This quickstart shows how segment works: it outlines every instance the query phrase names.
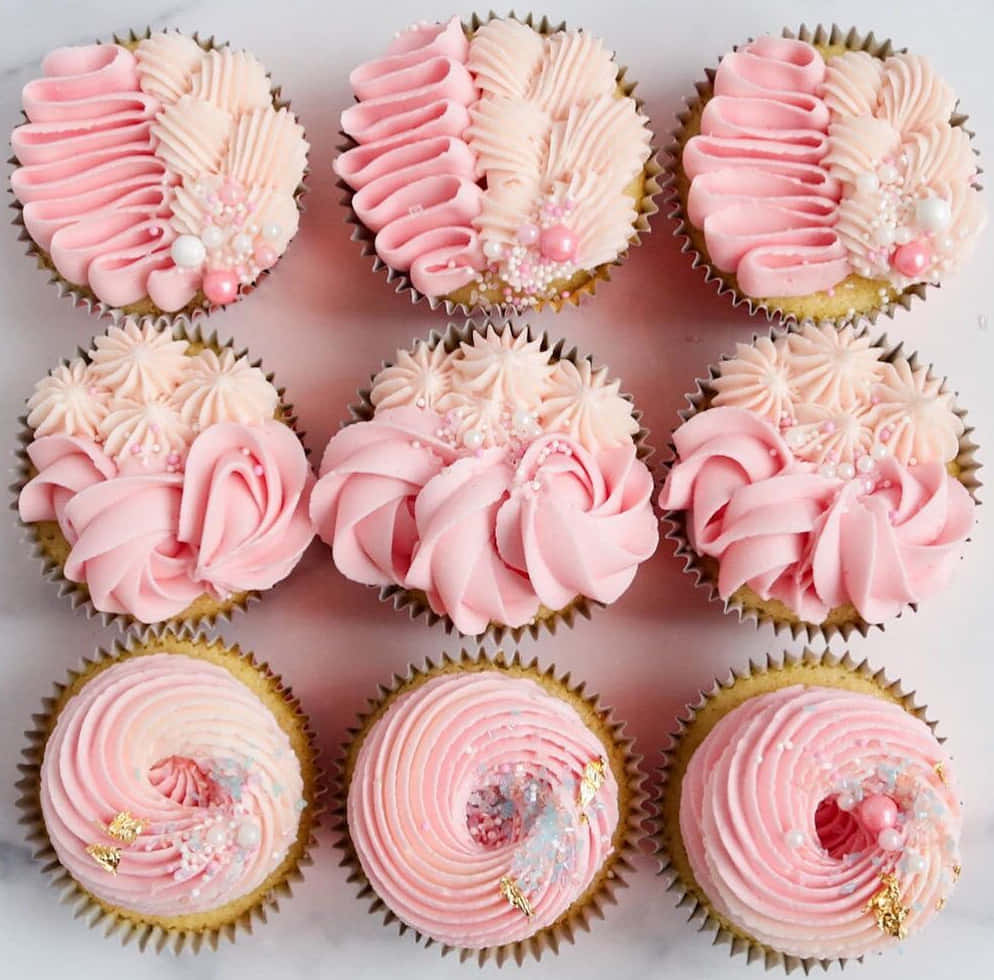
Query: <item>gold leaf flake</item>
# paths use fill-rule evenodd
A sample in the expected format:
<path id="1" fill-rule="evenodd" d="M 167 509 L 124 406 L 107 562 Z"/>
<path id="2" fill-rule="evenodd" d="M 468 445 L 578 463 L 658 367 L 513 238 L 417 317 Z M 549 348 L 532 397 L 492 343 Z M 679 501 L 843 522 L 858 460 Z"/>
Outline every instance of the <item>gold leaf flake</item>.
<path id="1" fill-rule="evenodd" d="M 881 875 L 882 886 L 872 897 L 862 911 L 874 914 L 877 925 L 885 934 L 898 939 L 906 939 L 907 932 L 904 923 L 909 914 L 910 909 L 902 905 L 900 888 L 897 876 L 891 873 Z"/>
<path id="2" fill-rule="evenodd" d="M 521 890 L 516 881 L 509 876 L 505 876 L 500 879 L 499 886 L 500 894 L 507 900 L 510 905 L 523 913 L 526 917 L 530 918 L 533 914 L 533 909 L 528 899 Z"/>
<path id="3" fill-rule="evenodd" d="M 959 864 L 955 864 L 952 869 L 953 878 L 954 882 L 959 880 L 960 876 L 962 872 L 962 866 Z"/>
<path id="4" fill-rule="evenodd" d="M 121 856 L 121 850 L 116 847 L 95 843 L 87 846 L 86 853 L 90 855 L 97 864 L 110 873 L 116 875 Z"/>
<path id="5" fill-rule="evenodd" d="M 936 902 L 935 907 L 936 911 L 941 911 L 945 906 L 947 901 L 945 897 L 940 897 Z"/>
<path id="6" fill-rule="evenodd" d="M 607 769 L 607 760 L 601 757 L 586 764 L 580 783 L 578 795 L 578 804 L 581 810 L 585 810 L 593 800 L 604 782 Z M 585 820 L 587 816 L 583 814 L 580 819 Z"/>
<path id="7" fill-rule="evenodd" d="M 129 811 L 122 811 L 117 813 L 106 829 L 107 834 L 113 838 L 129 845 L 142 833 L 146 825 L 146 820 L 134 817 Z"/>
<path id="8" fill-rule="evenodd" d="M 944 763 L 940 761 L 933 766 L 934 770 L 941 783 L 945 785 L 948 783 L 947 776 L 946 776 Z"/>

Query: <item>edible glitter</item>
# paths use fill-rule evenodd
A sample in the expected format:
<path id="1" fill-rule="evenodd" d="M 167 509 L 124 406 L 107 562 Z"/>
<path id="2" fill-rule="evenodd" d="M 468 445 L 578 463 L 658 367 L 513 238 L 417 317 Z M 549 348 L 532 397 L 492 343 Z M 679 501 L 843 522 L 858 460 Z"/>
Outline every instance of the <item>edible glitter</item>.
<path id="1" fill-rule="evenodd" d="M 106 832 L 110 837 L 130 845 L 145 829 L 146 823 L 144 819 L 134 817 L 131 813 L 125 810 L 118 812 L 106 828 Z"/>
<path id="2" fill-rule="evenodd" d="M 873 914 L 879 929 L 887 935 L 899 939 L 905 939 L 908 933 L 904 924 L 911 910 L 902 905 L 900 887 L 897 877 L 892 873 L 881 875 L 882 886 L 872 897 L 864 908 L 865 912 Z"/>
<path id="3" fill-rule="evenodd" d="M 522 891 L 515 880 L 508 876 L 503 876 L 499 882 L 499 889 L 500 893 L 512 907 L 518 909 L 528 918 L 532 917 L 534 913 L 531 903 Z"/>
<path id="4" fill-rule="evenodd" d="M 101 867 L 106 871 L 116 876 L 121 857 L 121 853 L 120 849 L 114 846 L 105 845 L 97 843 L 93 843 L 86 847 L 86 853 Z"/>

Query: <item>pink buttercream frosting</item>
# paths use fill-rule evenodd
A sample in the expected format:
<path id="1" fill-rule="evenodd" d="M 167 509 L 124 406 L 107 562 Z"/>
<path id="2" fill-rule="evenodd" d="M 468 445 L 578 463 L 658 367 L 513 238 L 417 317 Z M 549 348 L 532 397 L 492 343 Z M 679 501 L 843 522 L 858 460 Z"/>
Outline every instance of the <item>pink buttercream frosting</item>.
<path id="1" fill-rule="evenodd" d="M 281 863 L 296 836 L 304 797 L 300 765 L 286 734 L 258 697 L 223 667 L 181 654 L 157 653 L 115 663 L 91 677 L 62 709 L 46 745 L 41 772 L 41 802 L 46 831 L 61 864 L 83 888 L 105 903 L 145 915 L 169 917 L 212 910 L 255 890 Z M 143 822 L 138 836 L 131 843 L 114 838 L 105 830 L 122 811 Z M 120 860 L 115 873 L 108 872 L 86 851 L 92 844 L 120 848 Z"/>
<path id="2" fill-rule="evenodd" d="M 521 941 L 557 921 L 585 891 L 614 849 L 614 836 L 619 820 L 618 787 L 603 745 L 568 702 L 549 693 L 532 680 L 489 670 L 438 676 L 396 698 L 363 739 L 351 778 L 347 807 L 349 835 L 363 869 L 377 895 L 401 921 L 437 941 L 461 948 L 483 948 Z M 583 805 L 578 789 L 589 764 L 604 763 L 604 779 L 591 802 Z M 511 881 L 530 905 L 531 917 L 512 905 L 502 892 L 502 879 Z"/>
<path id="3" fill-rule="evenodd" d="M 450 617 L 461 633 L 478 634 L 494 623 L 518 628 L 533 620 L 541 605 L 556 611 L 580 596 L 611 603 L 629 587 L 639 565 L 654 552 L 659 537 L 651 506 L 652 476 L 637 456 L 631 402 L 618 394 L 618 384 L 583 360 L 570 374 L 560 373 L 543 344 L 505 328 L 501 333 L 490 327 L 449 353 L 421 345 L 376 376 L 373 384 L 374 418 L 344 428 L 328 443 L 312 498 L 311 518 L 343 575 L 366 584 L 420 590 L 436 613 Z"/>
<path id="4" fill-rule="evenodd" d="M 883 876 L 894 875 L 906 915 L 903 925 L 909 935 L 924 927 L 951 892 L 958 872 L 961 816 L 948 756 L 925 723 L 896 704 L 871 695 L 831 688 L 793 686 L 753 697 L 723 716 L 692 755 L 683 778 L 680 799 L 680 832 L 696 883 L 719 914 L 753 939 L 787 955 L 805 958 L 853 958 L 887 949 L 899 940 L 881 929 L 867 903 L 881 890 Z M 890 811 L 893 827 L 883 831 L 877 813 Z"/>
<path id="5" fill-rule="evenodd" d="M 134 52 L 115 44 L 56 49 L 43 60 L 43 77 L 25 85 L 22 98 L 28 122 L 13 131 L 12 144 L 19 165 L 12 175 L 12 187 L 23 208 L 25 228 L 67 282 L 90 289 L 100 301 L 116 308 L 149 299 L 162 311 L 173 312 L 186 306 L 202 288 L 211 303 L 227 302 L 275 262 L 296 230 L 297 209 L 292 196 L 304 174 L 307 146 L 300 128 L 286 109 L 273 109 L 265 69 L 252 55 L 223 49 L 206 52 L 190 39 L 170 32 L 140 41 Z M 224 297 L 211 286 L 212 276 L 233 277 L 231 294 Z"/>
<path id="6" fill-rule="evenodd" d="M 691 184 L 686 210 L 691 224 L 703 230 L 710 260 L 721 271 L 732 273 L 748 296 L 797 296 L 831 289 L 853 272 L 903 289 L 916 282 L 937 282 L 955 270 L 971 252 L 986 218 L 975 183 L 976 167 L 966 131 L 949 123 L 956 97 L 923 57 L 899 54 L 880 60 L 863 51 L 849 51 L 825 61 L 813 46 L 798 40 L 763 37 L 723 57 L 701 119 L 701 133 L 687 141 L 681 161 Z"/>

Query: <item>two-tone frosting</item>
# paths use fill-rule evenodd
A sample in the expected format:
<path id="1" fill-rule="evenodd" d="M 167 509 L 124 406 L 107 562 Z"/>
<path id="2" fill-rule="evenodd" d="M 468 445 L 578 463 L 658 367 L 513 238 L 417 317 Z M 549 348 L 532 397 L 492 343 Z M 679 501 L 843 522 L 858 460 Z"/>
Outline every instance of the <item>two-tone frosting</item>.
<path id="1" fill-rule="evenodd" d="M 345 427 L 328 443 L 311 503 L 311 517 L 340 571 L 355 582 L 422 591 L 437 614 L 449 616 L 461 633 L 478 634 L 494 623 L 517 628 L 534 620 L 541 608 L 561 610 L 581 595 L 602 603 L 612 603 L 628 588 L 638 568 L 655 550 L 659 535 L 651 508 L 652 475 L 638 457 L 635 439 L 639 428 L 630 401 L 619 394 L 618 384 L 586 362 L 553 361 L 544 343 L 505 327 L 499 334 L 491 327 L 450 351 L 420 342 L 373 378 L 373 418 Z"/>
<path id="2" fill-rule="evenodd" d="M 947 584 L 974 522 L 974 502 L 968 490 L 947 468 L 958 456 L 964 423 L 943 383 L 902 355 L 888 353 L 851 328 L 807 326 L 791 334 L 738 346 L 736 356 L 720 362 L 710 405 L 675 430 L 676 459 L 659 498 L 663 509 L 686 511 L 689 544 L 697 553 L 718 559 L 718 590 L 725 599 L 746 584 L 763 599 L 779 599 L 805 622 L 821 623 L 831 610 L 851 604 L 867 622 L 876 623 L 897 615 L 904 606 L 929 598 Z"/>
<path id="3" fill-rule="evenodd" d="M 294 196 L 305 173 L 308 146 L 292 113 L 274 107 L 266 70 L 252 55 L 225 48 L 206 50 L 190 37 L 171 32 L 154 34 L 132 46 L 101 44 L 56 49 L 42 63 L 43 76 L 25 85 L 22 98 L 28 122 L 14 129 L 11 140 L 18 165 L 10 178 L 29 234 L 66 282 L 87 288 L 108 307 L 127 307 L 149 299 L 162 312 L 181 310 L 202 294 L 212 305 L 230 303 L 283 253 L 297 229 L 298 211 Z"/>
<path id="4" fill-rule="evenodd" d="M 173 618 L 204 593 L 220 598 L 248 590 L 269 588 L 290 573 L 314 534 L 307 509 L 313 480 L 301 443 L 291 429 L 278 420 L 279 394 L 260 369 L 229 349 L 195 348 L 154 323 L 127 320 L 97 339 L 86 355 L 58 368 L 40 382 L 28 402 L 27 424 L 35 435 L 26 452 L 35 473 L 19 493 L 19 515 L 26 522 L 56 521 L 70 548 L 62 570 L 68 580 L 85 584 L 96 610 L 125 614 L 147 623 Z"/>
<path id="5" fill-rule="evenodd" d="M 619 788 L 604 745 L 567 701 L 552 694 L 532 679 L 487 670 L 440 675 L 396 697 L 363 738 L 351 775 L 347 804 L 348 834 L 363 870 L 377 895 L 401 921 L 434 940 L 461 948 L 487 948 L 521 941 L 559 920 L 588 888 L 615 848 L 615 833 L 619 823 Z"/>
<path id="6" fill-rule="evenodd" d="M 681 835 L 696 883 L 718 914 L 755 941 L 790 956 L 825 959 L 853 958 L 884 950 L 921 929 L 943 907 L 959 874 L 960 805 L 953 784 L 949 758 L 926 724 L 896 704 L 872 695 L 832 688 L 795 686 L 752 697 L 720 719 L 691 757 L 682 781 L 679 815 Z"/>
<path id="7" fill-rule="evenodd" d="M 699 133 L 686 142 L 681 163 L 690 183 L 686 212 L 691 225 L 702 230 L 711 263 L 722 272 L 733 274 L 744 294 L 755 297 L 786 297 L 831 291 L 853 273 L 899 291 L 917 283 L 938 283 L 956 271 L 970 254 L 987 217 L 976 185 L 977 167 L 966 130 L 951 123 L 956 96 L 924 58 L 903 53 L 877 59 L 865 51 L 851 51 L 825 58 L 815 46 L 799 40 L 762 37 L 723 57 L 715 76 L 712 97 L 704 104 Z"/>
<path id="8" fill-rule="evenodd" d="M 358 218 L 375 233 L 375 252 L 390 268 L 408 273 L 414 287 L 428 296 L 446 296 L 467 288 L 473 304 L 490 299 L 527 307 L 560 296 L 575 278 L 617 258 L 628 248 L 637 216 L 635 184 L 650 154 L 651 134 L 633 99 L 619 92 L 617 67 L 610 52 L 586 32 L 560 31 L 545 35 L 513 19 L 493 18 L 468 37 L 456 17 L 444 24 L 417 24 L 397 36 L 382 58 L 361 65 L 349 77 L 358 103 L 342 113 L 342 128 L 358 145 L 339 156 L 335 171 L 356 192 L 351 203 Z"/>
<path id="9" fill-rule="evenodd" d="M 163 652 L 123 660 L 96 673 L 64 704 L 46 745 L 41 771 L 41 803 L 46 832 L 61 864 L 84 889 L 106 904 L 146 916 L 167 917 L 210 911 L 253 892 L 281 865 L 296 837 L 305 802 L 301 766 L 287 735 L 257 695 L 223 667 L 192 656 Z"/>

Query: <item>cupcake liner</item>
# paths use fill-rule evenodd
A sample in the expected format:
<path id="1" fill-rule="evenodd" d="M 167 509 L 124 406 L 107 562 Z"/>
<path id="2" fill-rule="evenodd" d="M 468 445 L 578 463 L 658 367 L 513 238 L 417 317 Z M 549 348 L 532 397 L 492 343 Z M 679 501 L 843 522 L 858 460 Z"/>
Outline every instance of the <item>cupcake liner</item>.
<path id="1" fill-rule="evenodd" d="M 897 704 L 935 730 L 937 722 L 927 719 L 925 706 L 917 704 L 914 691 L 906 692 L 900 680 L 890 680 L 883 669 L 874 670 L 865 659 L 857 663 L 847 651 L 839 656 L 828 651 L 816 653 L 806 648 L 799 656 L 786 653 L 780 661 L 768 654 L 764 662 L 749 661 L 747 669 L 730 671 L 725 680 L 716 679 L 710 688 L 689 704 L 662 752 L 664 761 L 660 773 L 659 797 L 653 804 L 651 821 L 660 875 L 667 879 L 667 888 L 677 899 L 675 907 L 688 910 L 687 921 L 697 923 L 697 931 L 712 933 L 714 945 L 728 945 L 730 957 L 744 953 L 749 964 L 761 960 L 767 970 L 782 967 L 788 974 L 799 968 L 807 975 L 816 965 L 826 970 L 833 963 L 862 962 L 863 957 L 825 959 L 790 956 L 748 937 L 723 917 L 712 906 L 694 878 L 679 831 L 679 810 L 682 779 L 691 756 L 720 718 L 751 697 L 767 691 L 798 684 L 838 687 L 873 695 Z"/>
<path id="2" fill-rule="evenodd" d="M 708 591 L 708 601 L 723 603 L 725 613 L 734 612 L 741 622 L 752 620 L 758 628 L 769 622 L 775 634 L 786 629 L 794 639 L 805 637 L 809 642 L 820 636 L 826 641 L 837 635 L 847 640 L 854 631 L 865 637 L 871 629 L 886 630 L 886 623 L 869 624 L 848 607 L 832 610 L 824 624 L 814 624 L 803 621 L 786 606 L 775 600 L 762 600 L 745 585 L 726 600 L 719 595 L 717 582 L 718 564 L 716 559 L 698 554 L 690 544 L 687 529 L 687 516 L 685 511 L 665 511 L 662 518 L 668 528 L 664 538 L 675 542 L 674 556 L 684 559 L 684 571 L 694 576 L 695 585 Z M 953 463 L 956 477 L 967 489 L 976 503 L 980 504 L 977 493 L 982 484 L 978 476 L 981 465 L 975 455 L 978 446 L 973 440 L 974 428 L 967 423 L 967 411 L 956 404 L 953 410 L 964 422 L 965 428 L 959 442 L 959 452 Z M 709 407 L 714 393 L 712 382 L 719 374 L 718 364 L 708 366 L 707 378 L 696 378 L 696 391 L 685 396 L 689 407 L 677 413 L 683 422 Z M 921 366 L 917 352 L 905 353 L 903 341 L 891 346 L 883 333 L 873 343 L 886 349 L 881 361 L 891 362 L 899 355 L 906 357 L 913 370 Z M 671 439 L 659 479 L 660 485 L 678 458 L 675 447 Z M 775 326 L 766 334 L 753 334 L 752 342 L 766 335 L 772 340 L 795 331 L 795 326 Z M 928 377 L 934 379 L 933 366 L 928 364 Z M 942 392 L 948 391 L 947 378 L 943 377 Z M 917 612 L 917 603 L 909 603 L 907 608 Z M 731 355 L 724 354 L 718 363 L 730 359 Z M 868 334 L 869 326 L 860 331 L 861 336 Z"/>
<path id="3" fill-rule="evenodd" d="M 369 902 L 368 913 L 382 916 L 384 926 L 396 922 L 400 936 L 410 931 L 418 943 L 439 948 L 442 956 L 456 953 L 461 962 L 475 959 L 480 966 L 490 961 L 500 966 L 509 961 L 521 965 L 529 956 L 539 961 L 544 953 L 558 954 L 562 942 L 574 943 L 577 931 L 590 931 L 590 917 L 604 918 L 603 905 L 617 905 L 616 891 L 629 885 L 625 877 L 635 871 L 632 861 L 643 838 L 647 796 L 644 787 L 645 778 L 640 767 L 642 757 L 633 751 L 634 738 L 625 735 L 625 724 L 615 719 L 612 709 L 602 705 L 598 696 L 585 693 L 585 682 L 574 684 L 569 672 L 558 676 L 555 664 L 542 670 L 536 658 L 526 663 L 516 651 L 509 659 L 501 650 L 492 655 L 480 649 L 475 655 L 463 649 L 457 658 L 444 653 L 437 663 L 427 659 L 422 668 L 412 664 L 404 676 L 395 673 L 388 686 L 380 684 L 377 697 L 369 699 L 369 708 L 360 714 L 357 726 L 350 729 L 336 764 L 332 826 L 338 839 L 335 845 L 344 853 L 340 865 L 348 869 L 348 881 L 358 886 L 358 899 Z M 362 868 L 349 834 L 347 818 L 347 796 L 356 757 L 366 735 L 396 697 L 441 674 L 495 670 L 536 681 L 554 695 L 568 701 L 603 742 L 619 787 L 619 806 L 621 811 L 612 852 L 588 888 L 556 922 L 522 941 L 478 949 L 451 946 L 432 939 L 399 919 L 375 893 Z"/>
<path id="4" fill-rule="evenodd" d="M 352 226 L 351 239 L 360 243 L 362 256 L 372 256 L 372 272 L 385 271 L 386 283 L 395 284 L 394 293 L 409 294 L 412 305 L 424 299 L 432 310 L 443 308 L 446 314 L 471 317 L 479 313 L 489 317 L 504 319 L 523 311 L 514 304 L 502 302 L 485 305 L 454 301 L 444 296 L 427 296 L 413 286 L 407 273 L 393 269 L 378 256 L 375 249 L 375 233 L 365 225 L 352 208 L 354 191 L 343 179 L 336 179 L 336 185 L 342 192 L 341 204 L 347 208 L 346 223 Z M 598 283 L 610 281 L 610 268 L 623 264 L 631 248 L 642 244 L 642 238 L 651 232 L 649 218 L 660 210 L 655 199 L 662 189 L 659 179 L 664 172 L 654 145 L 643 170 L 641 195 L 636 203 L 637 215 L 629 245 L 616 259 L 589 272 L 589 278 L 570 290 L 568 297 L 543 300 L 530 309 L 535 312 L 550 308 L 558 313 L 568 304 L 579 307 L 582 299 L 595 294 Z M 566 29 L 566 22 L 553 23 L 546 15 L 537 20 L 532 13 L 518 17 L 513 11 L 506 16 L 519 21 L 543 35 L 549 35 Z M 617 84 L 623 95 L 634 99 L 639 114 L 646 114 L 643 100 L 633 94 L 638 83 L 626 80 L 627 67 L 619 66 Z M 483 25 L 502 16 L 491 10 L 485 18 L 475 14 L 463 26 L 467 33 L 474 33 Z M 347 134 L 340 130 L 341 144 L 336 148 L 339 154 L 359 145 Z"/>
<path id="5" fill-rule="evenodd" d="M 203 628 L 214 628 L 220 622 L 229 622 L 234 615 L 261 601 L 262 593 L 253 590 L 237 593 L 224 600 L 204 593 L 180 616 L 154 624 L 144 624 L 130 614 L 99 611 L 94 607 L 86 584 L 74 582 L 64 576 L 63 566 L 70 547 L 56 521 L 28 523 L 21 520 L 17 510 L 20 493 L 35 473 L 26 449 L 35 438 L 25 415 L 19 416 L 18 444 L 13 454 L 16 461 L 12 471 L 15 480 L 8 485 L 12 496 L 10 505 L 30 554 L 42 564 L 42 578 L 56 584 L 59 597 L 66 597 L 74 611 L 81 611 L 88 620 L 99 616 L 103 626 L 115 626 L 124 633 L 139 637 L 147 642 L 169 630 L 182 636 L 191 635 Z M 171 329 L 176 339 L 185 341 L 196 348 L 209 348 L 218 353 L 231 348 L 237 357 L 248 356 L 248 349 L 235 350 L 233 338 L 221 343 L 215 330 L 206 335 L 199 324 L 172 322 L 167 318 L 146 318 L 138 320 L 143 324 L 152 321 L 159 327 Z M 306 434 L 298 428 L 298 420 L 292 404 L 284 400 L 285 388 L 276 386 L 279 402 L 279 420 L 291 428 L 301 441 Z M 86 349 L 77 346 L 76 357 L 86 357 Z M 250 365 L 262 369 L 261 359 L 254 359 Z M 266 372 L 266 379 L 275 385 L 273 372 Z M 59 364 L 68 364 L 70 359 L 66 357 Z"/>
<path id="6" fill-rule="evenodd" d="M 38 268 L 49 273 L 48 282 L 56 287 L 59 295 L 70 300 L 74 307 L 81 308 L 98 318 L 108 318 L 115 324 L 129 316 L 143 318 L 153 317 L 190 330 L 195 321 L 219 310 L 224 310 L 249 296 L 279 265 L 263 270 L 254 282 L 241 285 L 235 302 L 218 307 L 211 304 L 200 291 L 183 310 L 171 313 L 159 310 L 149 297 L 126 307 L 115 307 L 99 299 L 88 286 L 71 284 L 58 273 L 50 257 L 31 237 L 23 222 L 23 206 L 14 193 L 8 176 L 8 192 L 11 198 L 10 207 L 14 214 L 11 224 L 18 229 L 18 241 L 25 243 L 25 254 L 33 258 Z M 131 48 L 152 35 L 152 28 L 148 26 L 138 34 L 133 29 L 124 34 L 113 34 L 109 43 Z M 300 216 L 305 212 L 303 200 L 309 188 L 307 182 L 310 172 L 309 166 L 293 195 Z M 190 37 L 206 51 L 228 47 L 230 42 L 217 42 L 213 35 L 206 38 L 195 32 Z M 292 111 L 291 101 L 282 97 L 282 86 L 271 86 L 273 106 L 277 110 L 284 108 Z M 13 154 L 7 161 L 13 170 L 21 164 Z M 23 110 L 21 116 L 23 123 L 29 120 Z"/>
<path id="7" fill-rule="evenodd" d="M 315 835 L 323 812 L 324 775 L 320 768 L 315 734 L 290 687 L 264 663 L 235 645 L 230 647 L 199 632 L 185 638 L 169 631 L 158 638 L 127 638 L 109 650 L 99 649 L 92 659 L 84 659 L 79 669 L 69 671 L 66 683 L 55 683 L 53 696 L 43 699 L 41 712 L 32 715 L 32 728 L 25 732 L 28 744 L 21 754 L 25 761 L 17 765 L 19 771 L 17 808 L 22 812 L 18 822 L 26 828 L 26 839 L 34 850 L 33 857 L 44 862 L 42 870 L 60 893 L 62 903 L 74 906 L 74 918 L 86 918 L 91 929 L 101 924 L 105 937 L 117 933 L 123 946 L 134 941 L 140 950 L 199 952 L 205 946 L 216 950 L 222 938 L 234 942 L 239 932 L 251 933 L 256 922 L 266 923 L 269 914 L 279 911 L 279 900 L 292 896 L 292 883 L 303 880 L 302 869 L 314 863 L 309 852 L 317 843 Z M 217 926 L 186 922 L 203 916 L 156 917 L 132 913 L 104 902 L 80 886 L 59 862 L 45 827 L 40 800 L 40 778 L 45 746 L 63 706 L 93 675 L 122 660 L 165 651 L 200 657 L 224 667 L 249 686 L 266 703 L 289 736 L 302 768 L 306 806 L 301 812 L 297 838 L 279 867 L 253 892 L 224 906 L 231 919 Z"/>
<path id="8" fill-rule="evenodd" d="M 915 298 L 925 300 L 928 284 L 915 284 L 898 293 L 888 287 L 886 301 L 865 312 L 846 307 L 841 314 L 831 316 L 801 317 L 781 306 L 771 306 L 766 300 L 749 296 L 740 291 L 734 275 L 719 271 L 711 263 L 705 246 L 703 232 L 691 225 L 686 212 L 686 202 L 689 184 L 682 167 L 682 152 L 687 141 L 698 132 L 701 111 L 712 95 L 716 68 L 706 68 L 704 80 L 695 83 L 696 95 L 686 100 L 686 107 L 677 114 L 678 126 L 670 133 L 670 142 L 664 150 L 664 204 L 667 208 L 667 215 L 674 223 L 673 236 L 681 241 L 681 252 L 691 255 L 692 268 L 702 268 L 705 283 L 715 282 L 717 295 L 727 295 L 733 307 L 745 306 L 749 315 L 763 314 L 768 321 L 831 323 L 838 326 L 863 319 L 873 324 L 882 313 L 892 319 L 898 308 L 910 309 Z M 796 39 L 814 45 L 852 51 L 864 51 L 875 57 L 885 58 L 893 54 L 907 52 L 905 48 L 895 49 L 890 39 L 879 41 L 872 31 L 865 36 L 853 28 L 845 32 L 833 23 L 830 29 L 820 24 L 813 29 L 802 25 L 797 32 L 785 27 L 782 32 L 783 38 Z M 962 127 L 972 141 L 974 133 L 965 126 L 968 116 L 955 110 L 950 119 L 950 125 Z M 836 285 L 835 290 L 844 298 L 849 280 Z M 802 301 L 808 297 L 790 297 L 794 301 Z"/>
<path id="9" fill-rule="evenodd" d="M 568 349 L 566 340 L 551 341 L 546 332 L 537 333 L 530 325 L 495 322 L 489 319 L 477 323 L 470 319 L 461 324 L 449 323 L 443 332 L 432 330 L 425 341 L 433 350 L 440 344 L 450 353 L 478 333 L 485 334 L 490 327 L 499 333 L 509 329 L 515 337 L 524 332 L 529 341 L 540 340 L 542 351 L 549 351 L 552 361 L 568 360 L 575 364 L 584 359 L 575 346 Z M 554 635 L 560 623 L 572 629 L 577 615 L 590 620 L 593 609 L 605 607 L 602 603 L 579 595 L 572 603 L 558 611 L 541 608 L 533 621 L 517 628 L 494 623 L 474 638 L 480 641 L 489 636 L 498 644 L 508 636 L 517 644 L 526 633 L 536 639 L 545 631 Z M 380 601 L 391 601 L 397 611 L 407 611 L 412 621 L 424 618 L 429 626 L 441 624 L 446 633 L 463 636 L 448 615 L 440 615 L 432 610 L 424 593 L 397 585 L 378 586 Z M 357 390 L 358 401 L 349 406 L 350 421 L 344 425 L 372 419 L 374 414 L 370 386 Z M 635 438 L 637 458 L 645 463 L 655 451 L 648 443 L 650 432 L 642 423 L 643 413 L 635 408 L 632 415 L 640 426 Z M 634 404 L 633 396 L 623 392 L 621 396 Z M 383 360 L 379 370 L 391 366 L 392 362 Z M 591 358 L 587 358 L 595 369 L 599 366 Z M 423 337 L 412 339 L 412 347 Z"/>

